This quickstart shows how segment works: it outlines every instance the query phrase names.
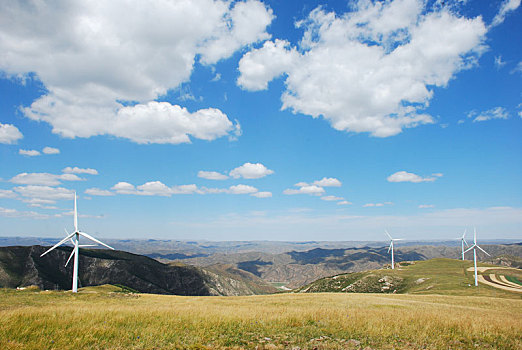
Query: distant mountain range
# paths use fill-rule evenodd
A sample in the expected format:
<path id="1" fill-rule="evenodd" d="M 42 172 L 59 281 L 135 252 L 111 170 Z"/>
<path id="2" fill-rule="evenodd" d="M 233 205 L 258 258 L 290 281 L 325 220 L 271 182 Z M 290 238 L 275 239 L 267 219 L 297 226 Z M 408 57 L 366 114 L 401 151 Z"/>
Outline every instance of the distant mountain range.
<path id="1" fill-rule="evenodd" d="M 235 267 L 250 272 L 268 282 L 285 282 L 284 285 L 289 288 L 297 288 L 321 278 L 347 272 L 355 272 L 378 269 L 391 262 L 387 247 L 364 247 L 356 248 L 325 249 L 319 248 L 306 251 L 294 251 L 277 254 L 272 254 L 256 252 L 227 254 L 219 253 L 204 257 L 188 258 L 181 260 L 185 263 L 203 267 L 219 263 L 230 264 Z M 437 246 L 413 246 L 399 247 L 395 249 L 395 262 L 426 260 L 436 258 L 447 258 L 458 259 L 462 256 L 460 247 Z M 522 257 L 522 243 L 503 245 L 492 245 L 480 244 L 484 249 L 490 253 L 492 257 L 505 256 Z M 491 258 L 479 252 L 479 260 L 491 260 Z M 472 255 L 468 252 L 467 259 L 471 259 Z M 507 261 L 515 261 L 511 259 Z"/>
<path id="2" fill-rule="evenodd" d="M 294 251 L 303 252 L 318 248 L 327 249 L 341 249 L 369 247 L 374 248 L 387 247 L 388 244 L 383 233 L 383 241 L 305 241 L 301 242 L 289 241 L 206 241 L 184 240 L 130 239 L 123 240 L 109 239 L 97 233 L 96 237 L 117 249 L 137 254 L 146 255 L 155 258 L 160 258 L 164 255 L 180 254 L 176 259 L 182 259 L 187 257 L 206 256 L 219 253 L 226 254 L 256 252 L 278 254 Z M 0 246 L 19 246 L 40 245 L 44 246 L 53 245 L 60 241 L 63 237 L 53 238 L 29 237 L 0 237 Z M 400 246 L 442 246 L 455 247 L 460 246 L 460 240 L 428 240 L 426 241 L 401 241 Z M 480 244 L 507 244 L 520 242 L 520 240 L 481 240 Z M 174 257 L 171 256 L 162 258 L 170 259 Z"/>
<path id="3" fill-rule="evenodd" d="M 251 273 L 238 270 L 231 266 L 218 265 L 210 268 L 201 268 L 178 263 L 164 264 L 151 258 L 126 252 L 97 249 L 82 249 L 79 258 L 79 274 L 80 286 L 86 286 L 106 284 L 116 284 L 123 285 L 139 292 L 163 294 L 190 295 L 244 295 L 272 293 L 277 290 Z M 0 247 L 0 287 L 12 288 L 35 285 L 42 289 L 70 289 L 72 278 L 72 266 L 64 266 L 71 252 L 72 247 L 59 247 L 43 257 L 39 256 L 49 247 L 37 246 L 12 246 L 10 247 Z"/>

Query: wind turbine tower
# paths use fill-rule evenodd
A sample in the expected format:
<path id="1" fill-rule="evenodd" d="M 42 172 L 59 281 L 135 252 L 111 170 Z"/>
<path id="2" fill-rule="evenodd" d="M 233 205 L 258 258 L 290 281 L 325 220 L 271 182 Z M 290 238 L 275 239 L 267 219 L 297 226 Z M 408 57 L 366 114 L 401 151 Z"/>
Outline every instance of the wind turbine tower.
<path id="1" fill-rule="evenodd" d="M 479 246 L 478 245 L 476 239 L 476 230 L 474 227 L 474 244 L 464 252 L 464 253 L 469 251 L 473 249 L 474 259 L 474 268 L 475 282 L 475 286 L 478 286 L 477 265 L 477 255 L 476 250 L 477 248 L 489 256 L 491 255 L 488 253 Z"/>
<path id="2" fill-rule="evenodd" d="M 465 229 L 463 234 L 461 238 L 461 242 L 462 260 L 465 260 L 465 252 L 464 243 L 468 248 L 469 246 L 469 245 L 465 239 L 466 229 Z"/>
<path id="3" fill-rule="evenodd" d="M 387 230 L 385 230 L 386 235 L 389 237 L 390 241 L 390 245 L 388 251 L 389 254 L 391 250 L 391 264 L 393 270 L 394 268 L 394 241 L 404 240 L 402 239 L 396 239 L 392 238 L 390 234 L 389 234 Z"/>
<path id="4" fill-rule="evenodd" d="M 80 235 L 92 241 L 102 245 L 110 249 L 114 250 L 115 249 L 82 231 L 78 230 L 78 219 L 77 206 L 76 191 L 74 194 L 74 232 L 69 235 L 66 229 L 67 236 L 62 240 L 51 248 L 42 254 L 41 253 L 41 258 L 42 257 L 67 241 L 70 240 L 74 246 L 70 256 L 65 265 L 66 267 L 73 256 L 74 256 L 72 289 L 72 292 L 76 293 L 78 288 L 78 264 L 79 248 L 84 247 L 90 247 L 95 245 L 79 245 Z"/>

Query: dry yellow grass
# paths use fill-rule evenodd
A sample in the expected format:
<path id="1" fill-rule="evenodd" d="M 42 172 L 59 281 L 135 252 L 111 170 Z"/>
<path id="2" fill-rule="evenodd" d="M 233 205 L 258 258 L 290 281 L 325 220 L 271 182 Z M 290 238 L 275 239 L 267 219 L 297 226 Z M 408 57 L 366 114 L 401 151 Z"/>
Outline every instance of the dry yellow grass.
<path id="1" fill-rule="evenodd" d="M 237 349 L 282 349 L 298 347 L 302 349 L 354 349 L 368 347 L 376 349 L 471 349 L 522 349 L 522 299 L 428 295 L 325 294 L 288 294 L 242 297 L 190 297 L 109 293 L 87 293 L 15 291 L 2 290 L 0 294 L 0 349 L 62 349 L 77 348 L 100 349 L 208 349 L 220 348 Z"/>

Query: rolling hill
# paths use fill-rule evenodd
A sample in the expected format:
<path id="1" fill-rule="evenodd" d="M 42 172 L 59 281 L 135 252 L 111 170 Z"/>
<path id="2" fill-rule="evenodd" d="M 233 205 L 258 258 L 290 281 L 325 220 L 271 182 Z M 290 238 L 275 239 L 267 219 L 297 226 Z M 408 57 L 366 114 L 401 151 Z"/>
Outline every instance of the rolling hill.
<path id="1" fill-rule="evenodd" d="M 80 286 L 86 286 L 106 284 L 116 284 L 123 285 L 140 292 L 162 294 L 191 295 L 241 295 L 264 294 L 277 290 L 255 276 L 242 271 L 235 271 L 233 267 L 205 269 L 178 263 L 169 265 L 161 263 L 151 258 L 126 252 L 97 249 L 82 249 L 79 258 L 79 274 Z M 59 247 L 43 257 L 39 256 L 48 248 L 40 246 L 18 247 L 0 247 L 0 287 L 12 288 L 35 285 L 42 289 L 63 289 L 67 290 L 71 288 L 72 266 L 64 267 L 65 263 L 71 252 L 72 247 Z"/>
<path id="2" fill-rule="evenodd" d="M 301 293 L 339 292 L 343 293 L 428 294 L 461 295 L 478 295 L 496 297 L 505 297 L 522 298 L 522 291 L 507 291 L 481 282 L 478 288 L 474 286 L 473 262 L 453 259 L 438 258 L 424 261 L 412 261 L 399 263 L 396 269 L 380 269 L 354 273 L 340 274 L 320 279 L 295 290 L 294 292 Z M 479 264 L 487 277 L 491 274 L 501 274 L 516 282 L 522 281 L 522 270 L 514 268 L 501 268 L 497 266 L 485 264 Z M 488 266 L 492 266 L 490 270 L 486 270 Z"/>

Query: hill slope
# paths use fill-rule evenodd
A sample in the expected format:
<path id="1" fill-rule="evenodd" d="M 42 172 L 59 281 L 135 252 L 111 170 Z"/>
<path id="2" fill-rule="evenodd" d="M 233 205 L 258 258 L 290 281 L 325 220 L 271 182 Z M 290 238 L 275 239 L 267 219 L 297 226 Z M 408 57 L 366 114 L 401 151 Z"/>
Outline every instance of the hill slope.
<path id="1" fill-rule="evenodd" d="M 234 278 L 231 273 L 224 275 L 219 274 L 217 270 L 209 271 L 199 268 L 182 264 L 170 265 L 163 264 L 151 258 L 126 252 L 96 249 L 82 249 L 79 258 L 79 286 L 86 286 L 106 284 L 117 284 L 124 285 L 140 292 L 162 294 L 191 295 L 246 295 L 272 292 L 276 290 L 262 281 L 260 286 L 253 287 L 258 281 L 244 280 L 238 277 Z M 21 286 L 35 285 L 43 289 L 71 289 L 72 266 L 64 266 L 71 252 L 72 247 L 59 247 L 43 257 L 39 256 L 49 248 L 40 246 L 31 246 L 27 247 L 0 247 L 0 287 L 14 288 Z"/>
<path id="2" fill-rule="evenodd" d="M 334 292 L 359 293 L 390 293 L 468 295 L 477 295 L 522 298 L 522 293 L 514 293 L 498 289 L 482 284 L 477 288 L 473 285 L 474 281 L 473 270 L 468 271 L 474 262 L 450 259 L 439 258 L 425 261 L 409 262 L 401 263 L 399 267 L 393 270 L 389 269 L 382 269 L 337 275 L 320 279 L 294 291 L 301 293 Z M 522 270 L 506 268 L 501 272 L 516 279 L 522 279 Z"/>

